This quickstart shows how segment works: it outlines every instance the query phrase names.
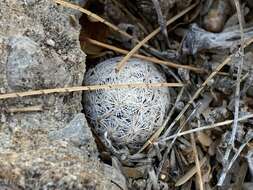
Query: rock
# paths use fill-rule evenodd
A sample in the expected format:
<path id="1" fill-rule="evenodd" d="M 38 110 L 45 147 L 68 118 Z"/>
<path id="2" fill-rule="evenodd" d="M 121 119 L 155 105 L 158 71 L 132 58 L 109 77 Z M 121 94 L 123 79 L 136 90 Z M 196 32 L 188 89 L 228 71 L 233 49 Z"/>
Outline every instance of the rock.
<path id="1" fill-rule="evenodd" d="M 247 92 L 247 94 L 248 96 L 253 97 L 253 86 L 250 86 Z"/>
<path id="2" fill-rule="evenodd" d="M 94 154 L 98 155 L 97 148 L 93 137 L 87 122 L 85 118 L 84 114 L 80 113 L 73 118 L 67 126 L 59 130 L 50 132 L 49 134 L 49 138 L 52 140 L 65 140 L 71 142 L 78 147 L 84 146 L 90 149 L 88 150 L 90 154 Z"/>
<path id="3" fill-rule="evenodd" d="M 104 165 L 104 169 L 105 167 L 104 174 L 111 177 L 109 178 L 111 179 L 113 183 L 109 184 L 108 183 L 107 189 L 116 190 L 120 187 L 120 189 L 125 190 L 129 189 L 127 187 L 127 185 L 126 178 L 116 169 L 109 165 L 105 164 Z"/>
<path id="4" fill-rule="evenodd" d="M 65 8 L 66 13 L 72 15 L 73 15 L 78 19 L 82 16 L 82 12 L 81 12 L 77 10 L 67 8 L 66 10 Z M 86 4 L 88 0 L 68 0 L 69 2 L 73 4 L 78 5 L 81 7 L 82 7 Z"/>
<path id="5" fill-rule="evenodd" d="M 40 189 L 50 190 L 57 189 L 65 190 L 70 189 L 77 190 L 94 188 L 95 189 L 103 189 L 110 184 L 109 178 L 105 177 L 103 174 L 103 166 L 97 159 L 87 157 L 82 149 L 76 147 L 65 141 L 50 142 L 46 140 L 45 135 L 37 131 L 36 136 L 37 140 L 36 144 L 33 138 L 27 139 L 28 132 L 26 135 L 19 132 L 16 132 L 13 139 L 17 140 L 15 146 L 20 150 L 18 151 L 5 150 L 1 151 L 0 161 L 1 161 L 0 167 L 2 175 L 0 173 L 0 182 L 7 185 L 10 183 L 27 190 Z M 30 148 L 35 147 L 37 148 Z"/>
<path id="6" fill-rule="evenodd" d="M 55 41 L 51 40 L 53 39 L 48 39 L 46 42 L 48 45 L 54 47 L 55 45 Z"/>
<path id="7" fill-rule="evenodd" d="M 27 37 L 21 36 L 10 36 L 8 44 L 10 48 L 7 64 L 7 77 L 8 85 L 11 89 L 15 90 L 34 89 L 40 87 L 45 87 L 50 85 L 57 86 L 63 83 L 67 83 L 70 79 L 69 73 L 64 66 L 64 64 L 59 65 L 59 67 L 55 67 L 51 62 L 46 61 L 41 49 L 40 48 L 38 43 Z M 54 78 L 56 80 L 51 80 Z"/>
<path id="8" fill-rule="evenodd" d="M 0 100 L 1 113 L 0 126 L 0 188 L 11 189 L 24 189 L 28 190 L 39 189 L 48 190 L 59 189 L 63 190 L 102 189 L 112 185 L 110 177 L 104 174 L 104 166 L 97 157 L 97 149 L 83 114 L 77 114 L 82 111 L 81 98 L 82 92 L 46 95 L 31 97 L 23 97 L 7 100 Z M 80 48 L 79 39 L 79 32 L 80 26 L 72 26 L 68 15 L 62 7 L 57 5 L 50 0 L 13 0 L 11 1 L 0 1 L 0 89 L 1 93 L 64 87 L 82 85 L 85 68 L 85 55 Z M 13 113 L 2 112 L 2 109 L 27 107 L 41 105 L 44 109 L 39 112 Z M 56 139 L 52 140 L 48 139 L 49 134 Z"/>
<path id="9" fill-rule="evenodd" d="M 69 16 L 58 6 L 50 1 L 43 1 L 39 0 L 31 1 L 25 1 L 0 1 L 1 12 L 0 13 L 0 85 L 1 91 L 5 93 L 9 92 L 62 87 L 67 86 L 77 86 L 82 84 L 85 67 L 85 55 L 80 48 L 79 39 L 79 26 L 73 27 L 70 23 Z M 70 94 L 56 94 L 45 96 L 22 98 L 22 101 L 15 99 L 4 101 L 9 107 L 28 106 L 41 104 L 48 108 L 40 113 L 18 113 L 12 116 L 6 115 L 7 119 L 7 123 L 20 124 L 25 127 L 30 126 L 50 129 L 51 128 L 58 128 L 67 124 L 73 117 L 77 113 L 81 112 L 82 108 L 81 101 L 81 92 Z M 54 46 L 48 46 L 48 40 L 55 42 Z M 0 101 L 1 107 L 5 106 Z"/>

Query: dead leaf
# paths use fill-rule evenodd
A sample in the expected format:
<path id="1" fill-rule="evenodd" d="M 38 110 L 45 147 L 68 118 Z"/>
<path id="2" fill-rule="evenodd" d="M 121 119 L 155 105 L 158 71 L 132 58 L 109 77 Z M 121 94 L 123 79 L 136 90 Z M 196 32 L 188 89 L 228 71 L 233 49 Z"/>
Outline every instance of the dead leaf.
<path id="1" fill-rule="evenodd" d="M 212 140 L 206 133 L 202 132 L 198 132 L 197 134 L 197 138 L 200 143 L 204 146 L 208 147 L 214 142 Z"/>
<path id="2" fill-rule="evenodd" d="M 141 171 L 141 170 L 136 167 L 135 168 L 129 167 L 123 167 L 122 169 L 124 174 L 128 177 L 134 178 L 137 179 L 143 177 L 144 173 L 142 172 Z"/>
<path id="3" fill-rule="evenodd" d="M 192 168 L 184 175 L 176 182 L 175 186 L 177 187 L 182 185 L 188 181 L 190 179 L 196 174 L 197 170 L 196 166 L 195 166 Z M 200 162 L 200 166 L 201 168 L 206 161 L 206 157 L 204 157 Z"/>

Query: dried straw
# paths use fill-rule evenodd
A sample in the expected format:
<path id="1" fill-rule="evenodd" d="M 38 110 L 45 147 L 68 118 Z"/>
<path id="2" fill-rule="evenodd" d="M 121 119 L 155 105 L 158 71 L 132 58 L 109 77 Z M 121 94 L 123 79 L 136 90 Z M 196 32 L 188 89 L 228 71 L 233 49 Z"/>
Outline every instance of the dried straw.
<path id="1" fill-rule="evenodd" d="M 65 93 L 81 91 L 85 91 L 104 90 L 116 89 L 131 88 L 152 88 L 171 87 L 183 87 L 184 85 L 185 84 L 177 83 L 138 83 L 132 84 L 114 84 L 102 85 L 82 86 L 71 87 L 59 88 L 47 89 L 43 89 L 31 91 L 21 92 L 17 92 L 4 94 L 0 94 L 0 99 L 6 99 L 22 97 L 33 96 L 38 95 L 42 95 L 56 93 Z"/>

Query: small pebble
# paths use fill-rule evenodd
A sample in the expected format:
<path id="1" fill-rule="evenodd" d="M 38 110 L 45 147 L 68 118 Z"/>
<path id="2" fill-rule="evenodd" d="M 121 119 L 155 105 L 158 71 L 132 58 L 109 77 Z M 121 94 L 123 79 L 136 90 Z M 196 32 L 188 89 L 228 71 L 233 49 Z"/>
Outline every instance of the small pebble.
<path id="1" fill-rule="evenodd" d="M 55 45 L 55 41 L 51 39 L 48 39 L 46 42 L 47 45 L 54 47 Z"/>

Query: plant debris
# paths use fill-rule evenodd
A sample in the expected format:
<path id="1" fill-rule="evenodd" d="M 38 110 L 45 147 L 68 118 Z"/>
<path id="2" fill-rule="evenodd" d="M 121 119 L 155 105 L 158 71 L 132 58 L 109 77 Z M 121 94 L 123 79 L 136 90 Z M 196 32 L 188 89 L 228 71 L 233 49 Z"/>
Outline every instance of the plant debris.
<path id="1" fill-rule="evenodd" d="M 1 74 L 0 89 L 1 138 L 7 141 L 0 141 L 0 168 L 4 171 L 0 176 L 0 189 L 19 189 L 32 188 L 37 182 L 45 189 L 61 188 L 72 189 L 96 187 L 100 189 L 112 188 L 116 189 L 161 190 L 173 189 L 180 190 L 203 190 L 220 189 L 251 190 L 253 185 L 253 104 L 253 4 L 251 0 L 96 0 L 54 0 L 46 5 L 42 0 L 22 1 L 17 11 L 13 3 L 0 3 L 11 14 L 20 14 L 30 19 L 20 22 L 28 25 L 34 22 L 42 23 L 37 29 L 20 26 L 20 31 L 13 34 L 8 30 L 0 28 L 0 68 Z M 154 89 L 169 88 L 167 99 L 150 106 L 148 100 L 144 100 L 135 113 L 123 98 L 132 96 L 128 92 L 150 92 Z M 127 82 L 131 75 L 125 77 L 123 82 L 118 83 L 121 75 L 126 74 L 131 66 L 135 72 L 143 66 L 144 69 L 133 77 L 142 78 L 140 83 Z M 154 119 L 157 105 L 162 109 L 166 102 L 170 104 L 169 109 L 150 123 L 148 118 L 142 118 L 145 114 Z M 20 126 L 33 126 L 35 122 L 42 121 L 43 126 L 47 126 L 46 120 L 53 123 L 44 128 L 25 128 L 22 133 Z M 42 12 L 43 7 L 47 12 L 54 11 L 53 17 L 63 15 L 56 24 Z M 149 69 L 151 67 L 164 73 L 162 82 L 152 82 L 160 76 Z M 30 18 L 35 8 L 39 8 L 41 17 L 32 22 Z M 81 101 L 81 90 L 84 96 L 92 93 L 89 106 L 86 101 Z M 93 76 L 97 68 L 96 85 L 86 80 L 88 76 Z M 134 142 L 125 140 L 129 133 L 138 137 Z M 104 118 L 90 118 L 91 111 L 95 115 L 101 112 Z M 124 115 L 115 112 L 115 107 L 124 109 Z M 139 137 L 137 127 L 143 130 L 144 139 Z M 135 59 L 144 63 L 140 66 L 132 63 Z M 54 163 L 55 168 L 47 167 L 43 164 Z M 22 159 L 32 164 L 28 167 L 22 163 Z M 98 166 L 89 170 L 92 161 Z M 84 66 L 85 57 L 82 51 L 86 54 L 86 77 Z M 101 111 L 93 110 L 92 106 L 99 106 Z M 127 117 L 123 129 L 120 122 Z M 25 139 L 31 134 L 39 138 Z M 137 116 L 146 123 L 138 123 Z M 3 13 L 0 8 L 0 26 Z M 34 178 L 24 172 L 33 172 Z M 117 141 L 112 138 L 112 134 L 118 137 Z M 99 67 L 101 63 L 111 65 Z M 144 96 L 136 96 L 136 101 Z M 98 130 L 103 123 L 103 131 Z M 127 149 L 135 146 L 135 151 Z M 84 114 L 80 113 L 82 104 Z M 154 94 L 149 100 L 155 100 Z M 50 163 L 49 154 L 53 155 Z M 37 144 L 40 138 L 42 145 Z M 29 149 L 30 145 L 37 148 Z M 120 103 L 113 100 L 125 101 Z M 63 164 L 66 168 L 64 174 Z M 90 128 L 86 122 L 85 115 Z"/>

